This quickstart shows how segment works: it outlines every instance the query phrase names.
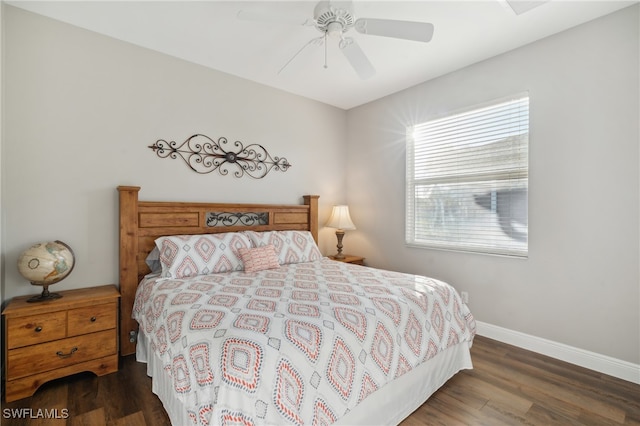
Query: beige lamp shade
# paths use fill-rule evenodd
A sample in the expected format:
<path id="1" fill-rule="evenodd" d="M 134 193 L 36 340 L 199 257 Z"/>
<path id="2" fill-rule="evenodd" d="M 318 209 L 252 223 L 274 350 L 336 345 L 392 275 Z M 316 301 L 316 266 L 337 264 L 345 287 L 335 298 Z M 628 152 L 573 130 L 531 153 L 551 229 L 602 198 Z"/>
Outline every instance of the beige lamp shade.
<path id="1" fill-rule="evenodd" d="M 348 205 L 334 205 L 330 218 L 326 224 L 327 227 L 335 228 L 343 230 L 355 230 L 356 228 L 352 221 L 350 217 Z"/>

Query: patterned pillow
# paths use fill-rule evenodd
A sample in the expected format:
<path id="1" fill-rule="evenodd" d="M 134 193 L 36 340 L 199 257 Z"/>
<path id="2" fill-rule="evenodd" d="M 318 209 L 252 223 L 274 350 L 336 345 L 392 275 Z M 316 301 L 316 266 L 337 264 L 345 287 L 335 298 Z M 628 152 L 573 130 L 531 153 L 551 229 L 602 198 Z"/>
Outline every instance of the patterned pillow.
<path id="1" fill-rule="evenodd" d="M 244 264 L 244 268 L 245 272 L 255 272 L 267 269 L 274 269 L 280 267 L 279 261 L 275 251 L 275 247 L 269 244 L 261 247 L 251 248 L 243 248 L 239 249 L 239 253 Z"/>
<path id="2" fill-rule="evenodd" d="M 160 253 L 160 260 L 162 267 L 161 277 L 170 278 L 184 278 L 199 275 L 243 270 L 243 264 L 238 251 L 242 248 L 251 248 L 251 242 L 247 236 L 240 233 L 230 233 L 191 235 L 167 236 L 156 239 L 155 243 Z"/>
<path id="3" fill-rule="evenodd" d="M 270 231 L 264 232 L 244 231 L 255 247 L 261 247 L 267 245 L 273 245 L 279 261 L 280 265 L 313 261 L 322 259 L 322 256 L 313 237 L 309 231 Z"/>

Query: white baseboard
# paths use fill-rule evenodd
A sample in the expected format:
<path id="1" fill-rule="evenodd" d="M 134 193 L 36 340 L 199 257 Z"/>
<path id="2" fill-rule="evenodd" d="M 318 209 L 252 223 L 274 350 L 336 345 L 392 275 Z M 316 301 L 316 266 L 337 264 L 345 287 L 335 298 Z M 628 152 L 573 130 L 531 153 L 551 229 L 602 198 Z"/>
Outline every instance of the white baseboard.
<path id="1" fill-rule="evenodd" d="M 477 321 L 477 334 L 489 338 L 538 353 L 602 373 L 638 384 L 640 384 L 640 365 L 563 344 L 490 324 Z"/>

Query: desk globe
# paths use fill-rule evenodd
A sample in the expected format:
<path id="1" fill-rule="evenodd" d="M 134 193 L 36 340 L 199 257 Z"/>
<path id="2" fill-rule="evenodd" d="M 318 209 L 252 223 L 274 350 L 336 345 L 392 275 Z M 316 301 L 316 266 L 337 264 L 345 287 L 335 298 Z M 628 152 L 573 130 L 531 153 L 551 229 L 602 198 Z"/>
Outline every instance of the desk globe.
<path id="1" fill-rule="evenodd" d="M 68 276 L 74 267 L 75 257 L 73 250 L 64 242 L 56 240 L 56 241 L 38 243 L 30 247 L 21 254 L 18 260 L 18 270 L 23 277 L 30 281 L 32 285 L 42 286 L 43 288 L 41 295 L 30 298 L 27 302 L 38 302 L 56 299 L 62 297 L 59 293 L 50 293 L 48 289 L 49 285 L 57 283 Z"/>

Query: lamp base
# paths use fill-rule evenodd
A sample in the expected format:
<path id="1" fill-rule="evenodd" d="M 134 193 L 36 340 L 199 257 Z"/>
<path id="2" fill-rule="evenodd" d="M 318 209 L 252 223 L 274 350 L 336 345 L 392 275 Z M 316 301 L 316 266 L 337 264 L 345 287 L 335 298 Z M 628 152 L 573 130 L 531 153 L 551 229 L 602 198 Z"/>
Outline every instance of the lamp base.
<path id="1" fill-rule="evenodd" d="M 345 256 L 342 252 L 343 247 L 342 242 L 345 232 L 341 229 L 337 229 L 336 231 L 337 243 L 338 241 L 337 248 L 337 254 L 333 256 L 335 259 L 339 259 L 341 260 L 345 258 Z"/>
<path id="2" fill-rule="evenodd" d="M 28 303 L 42 302 L 47 301 L 58 299 L 63 297 L 63 296 L 57 293 L 50 293 L 48 289 L 48 286 L 45 286 L 41 294 L 37 296 L 32 297 L 27 300 Z"/>

